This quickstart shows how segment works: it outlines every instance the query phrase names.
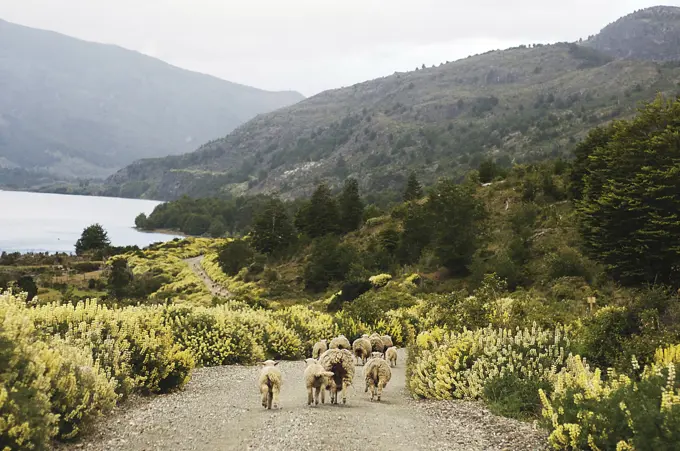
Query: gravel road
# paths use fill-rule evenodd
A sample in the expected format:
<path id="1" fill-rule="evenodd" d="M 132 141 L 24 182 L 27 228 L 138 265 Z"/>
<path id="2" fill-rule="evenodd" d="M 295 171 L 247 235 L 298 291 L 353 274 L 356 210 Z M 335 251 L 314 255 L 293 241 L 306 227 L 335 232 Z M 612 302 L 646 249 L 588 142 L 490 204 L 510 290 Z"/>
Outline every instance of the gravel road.
<path id="1" fill-rule="evenodd" d="M 344 451 L 369 449 L 373 451 L 404 450 L 466 450 L 546 450 L 545 434 L 534 429 L 532 425 L 494 416 L 477 403 L 417 401 L 410 398 L 405 388 L 405 351 L 400 349 L 399 361 L 380 403 L 372 402 L 364 391 L 362 366 L 357 367 L 353 387 L 349 389 L 347 405 L 326 405 L 308 407 L 303 377 L 304 362 L 281 362 L 282 377 L 281 409 L 268 411 L 262 408 L 257 383 L 259 367 L 231 366 L 197 369 L 184 391 L 170 395 L 135 399 L 103 421 L 81 442 L 60 446 L 60 450 L 229 450 Z"/>
<path id="2" fill-rule="evenodd" d="M 205 257 L 201 255 L 197 257 L 186 259 L 184 260 L 189 266 L 195 274 L 199 277 L 214 296 L 226 298 L 231 298 L 232 296 L 230 292 L 226 288 L 212 280 L 205 271 L 201 265 L 201 261 Z"/>

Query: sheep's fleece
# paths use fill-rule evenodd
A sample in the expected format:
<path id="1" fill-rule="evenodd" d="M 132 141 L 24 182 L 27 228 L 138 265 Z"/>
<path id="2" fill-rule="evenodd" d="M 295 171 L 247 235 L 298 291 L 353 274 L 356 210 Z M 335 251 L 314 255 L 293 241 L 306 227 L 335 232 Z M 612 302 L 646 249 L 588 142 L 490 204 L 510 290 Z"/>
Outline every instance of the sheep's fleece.
<path id="1" fill-rule="evenodd" d="M 348 339 L 343 335 L 339 335 L 339 336 L 333 339 L 330 344 L 329 349 L 343 349 L 349 350 L 353 349 Z"/>

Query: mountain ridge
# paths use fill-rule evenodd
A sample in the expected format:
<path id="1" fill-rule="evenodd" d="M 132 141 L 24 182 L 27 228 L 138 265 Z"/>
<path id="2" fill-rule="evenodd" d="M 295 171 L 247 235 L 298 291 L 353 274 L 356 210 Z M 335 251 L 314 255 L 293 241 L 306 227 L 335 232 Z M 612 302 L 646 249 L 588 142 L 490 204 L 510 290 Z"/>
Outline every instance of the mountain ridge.
<path id="1" fill-rule="evenodd" d="M 589 45 L 563 42 L 558 44 L 521 46 L 501 51 L 491 51 L 434 67 L 382 77 L 343 88 L 329 90 L 274 112 L 259 115 L 224 137 L 207 143 L 189 154 L 137 161 L 111 176 L 99 192 L 104 195 L 172 200 L 185 195 L 198 197 L 263 193 L 277 193 L 286 198 L 304 197 L 310 193 L 317 182 L 323 180 L 333 187 L 339 187 L 346 176 L 360 179 L 361 188 L 372 195 L 400 190 L 409 172 L 416 171 L 426 184 L 444 176 L 457 178 L 489 157 L 503 166 L 561 155 L 568 156 L 578 140 L 591 128 L 614 119 L 633 116 L 641 102 L 652 100 L 658 92 L 671 97 L 679 93 L 680 69 L 676 63 L 618 58 Z M 676 29 L 671 28 L 671 38 L 676 39 Z"/>
<path id="2" fill-rule="evenodd" d="M 56 32 L 27 27 L 0 19 L 0 40 L 9 44 L 0 48 L 0 130 L 0 150 L 3 156 L 0 166 L 6 170 L 15 168 L 52 174 L 56 177 L 107 175 L 141 157 L 160 156 L 185 152 L 195 148 L 194 142 L 202 142 L 223 135 L 255 115 L 295 103 L 305 97 L 293 91 L 270 92 L 178 67 L 159 59 L 112 44 L 93 43 Z"/>

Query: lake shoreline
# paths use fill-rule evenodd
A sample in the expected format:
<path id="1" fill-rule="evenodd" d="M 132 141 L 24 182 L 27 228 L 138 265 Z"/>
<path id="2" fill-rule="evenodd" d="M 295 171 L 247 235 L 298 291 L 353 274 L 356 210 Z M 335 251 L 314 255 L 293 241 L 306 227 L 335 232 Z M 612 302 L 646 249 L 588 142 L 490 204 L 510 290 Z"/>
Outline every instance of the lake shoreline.
<path id="1" fill-rule="evenodd" d="M 76 243 L 85 228 L 97 223 L 105 229 L 112 245 L 117 247 L 132 246 L 145 247 L 153 243 L 166 242 L 176 238 L 185 238 L 185 234 L 170 230 L 143 231 L 135 228 L 135 218 L 141 213 L 148 215 L 162 202 L 152 200 L 50 193 L 3 189 L 0 193 L 0 200 L 6 211 L 0 224 L 0 251 L 27 253 L 47 252 L 52 253 L 58 252 L 69 253 L 74 252 Z"/>

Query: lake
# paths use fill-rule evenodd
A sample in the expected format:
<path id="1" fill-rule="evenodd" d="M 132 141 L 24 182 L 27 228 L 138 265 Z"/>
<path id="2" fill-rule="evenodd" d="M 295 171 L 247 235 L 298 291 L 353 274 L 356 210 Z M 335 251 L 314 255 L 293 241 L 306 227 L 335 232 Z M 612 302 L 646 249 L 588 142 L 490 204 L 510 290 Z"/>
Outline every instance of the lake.
<path id="1" fill-rule="evenodd" d="M 167 234 L 141 232 L 134 229 L 134 220 L 139 213 L 150 214 L 160 202 L 154 201 L 117 198 L 5 191 L 0 191 L 0 251 L 13 252 L 74 252 L 74 245 L 85 227 L 95 223 L 101 224 L 107 231 L 112 244 L 116 246 L 135 245 L 143 247 L 155 242 L 172 240 L 175 236 Z"/>

